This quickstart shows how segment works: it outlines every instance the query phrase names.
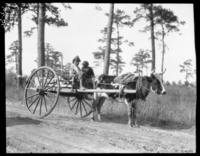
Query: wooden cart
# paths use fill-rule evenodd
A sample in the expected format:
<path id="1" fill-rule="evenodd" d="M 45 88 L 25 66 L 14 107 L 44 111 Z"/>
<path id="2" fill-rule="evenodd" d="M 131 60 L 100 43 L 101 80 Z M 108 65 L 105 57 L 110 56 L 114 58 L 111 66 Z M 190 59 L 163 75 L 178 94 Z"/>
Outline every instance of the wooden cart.
<path id="1" fill-rule="evenodd" d="M 31 74 L 27 80 L 25 89 L 24 94 L 24 99 L 26 106 L 31 113 L 39 117 L 39 118 L 43 118 L 51 113 L 56 106 L 58 102 L 59 96 L 61 96 L 65 97 L 66 101 L 68 104 L 70 109 L 77 115 L 83 118 L 91 114 L 93 110 L 93 103 L 94 99 L 93 96 L 95 92 L 115 93 L 119 93 L 119 89 L 86 89 L 82 90 L 78 88 L 79 89 L 73 89 L 73 88 L 70 81 L 67 81 L 63 82 L 63 79 L 59 77 L 53 69 L 47 66 L 42 66 L 36 70 Z M 128 93 L 135 93 L 135 90 L 126 90 L 123 92 Z"/>

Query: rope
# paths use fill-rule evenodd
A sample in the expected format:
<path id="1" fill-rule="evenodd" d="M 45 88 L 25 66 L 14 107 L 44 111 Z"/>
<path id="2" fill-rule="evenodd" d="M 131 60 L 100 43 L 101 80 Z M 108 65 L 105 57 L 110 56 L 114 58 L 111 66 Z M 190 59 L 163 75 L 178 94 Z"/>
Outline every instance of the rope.
<path id="1" fill-rule="evenodd" d="M 142 93 L 141 92 L 142 90 L 141 89 L 143 88 L 149 91 L 150 91 L 152 90 L 148 88 L 143 86 L 142 83 L 142 78 L 143 77 L 139 76 L 136 84 L 136 98 L 140 98 Z"/>
<path id="2" fill-rule="evenodd" d="M 142 87 L 142 77 L 139 75 L 138 79 L 136 83 L 136 97 L 137 99 L 141 97 L 141 94 L 140 94 Z"/>

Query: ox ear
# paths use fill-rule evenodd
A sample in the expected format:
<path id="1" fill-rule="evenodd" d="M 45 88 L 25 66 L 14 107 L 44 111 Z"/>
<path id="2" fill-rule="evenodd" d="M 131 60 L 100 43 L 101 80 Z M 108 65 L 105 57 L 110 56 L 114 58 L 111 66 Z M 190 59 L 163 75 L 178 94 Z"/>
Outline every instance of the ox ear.
<path id="1" fill-rule="evenodd" d="M 151 73 L 151 76 L 150 76 L 152 79 L 156 77 L 155 74 L 156 73 Z"/>
<path id="2" fill-rule="evenodd" d="M 155 69 L 151 70 L 151 73 L 154 74 L 155 74 Z"/>

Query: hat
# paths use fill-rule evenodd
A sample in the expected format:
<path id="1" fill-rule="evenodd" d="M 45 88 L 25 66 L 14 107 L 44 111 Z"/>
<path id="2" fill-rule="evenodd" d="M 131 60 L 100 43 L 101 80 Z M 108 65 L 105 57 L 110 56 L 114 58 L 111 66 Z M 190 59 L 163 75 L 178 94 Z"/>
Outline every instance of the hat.
<path id="1" fill-rule="evenodd" d="M 83 61 L 83 63 L 82 64 L 87 67 L 89 65 L 88 61 Z"/>
<path id="2" fill-rule="evenodd" d="M 79 57 L 80 56 L 78 56 L 74 57 L 75 58 L 71 61 L 74 63 L 76 61 L 80 62 L 81 61 Z"/>

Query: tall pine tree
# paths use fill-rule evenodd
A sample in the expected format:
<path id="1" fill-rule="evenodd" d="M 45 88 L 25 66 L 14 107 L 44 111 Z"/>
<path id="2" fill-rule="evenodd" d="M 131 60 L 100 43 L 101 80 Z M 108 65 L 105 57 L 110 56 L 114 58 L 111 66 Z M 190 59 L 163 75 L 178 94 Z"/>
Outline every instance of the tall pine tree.
<path id="1" fill-rule="evenodd" d="M 111 40 L 110 54 L 109 63 L 110 61 L 109 65 L 112 70 L 113 70 L 114 74 L 118 76 L 122 71 L 125 63 L 122 58 L 120 54 L 123 52 L 121 48 L 121 45 L 124 43 L 128 43 L 129 46 L 133 46 L 135 44 L 132 42 L 127 41 L 129 40 L 124 40 L 124 37 L 120 35 L 120 29 L 125 26 L 133 27 L 132 26 L 132 22 L 130 16 L 126 14 L 123 10 L 117 8 L 115 12 L 114 10 L 113 19 L 112 33 Z M 106 46 L 100 46 L 98 51 L 93 52 L 94 58 L 96 59 L 95 64 L 96 62 L 96 66 L 99 66 L 101 61 L 105 60 L 105 56 Z M 107 27 L 105 27 L 101 32 L 103 35 L 104 36 L 100 39 L 98 41 L 105 45 L 105 44 L 107 40 L 106 35 L 107 37 Z M 106 12 L 106 16 L 109 16 L 108 12 L 107 14 Z"/>
<path id="2" fill-rule="evenodd" d="M 161 37 L 162 49 L 162 57 L 161 68 L 161 72 L 162 74 L 164 70 L 164 57 L 166 50 L 166 44 L 165 39 L 167 35 L 171 32 L 176 32 L 180 31 L 179 28 L 179 26 L 185 24 L 185 22 L 183 21 L 179 21 L 178 17 L 175 15 L 174 14 L 170 9 L 166 9 L 161 6 L 156 6 L 155 9 L 155 16 L 156 16 L 155 20 L 155 24 L 159 26 L 159 28 L 157 28 L 156 35 Z M 163 79 L 163 74 L 162 75 L 162 81 Z"/>

